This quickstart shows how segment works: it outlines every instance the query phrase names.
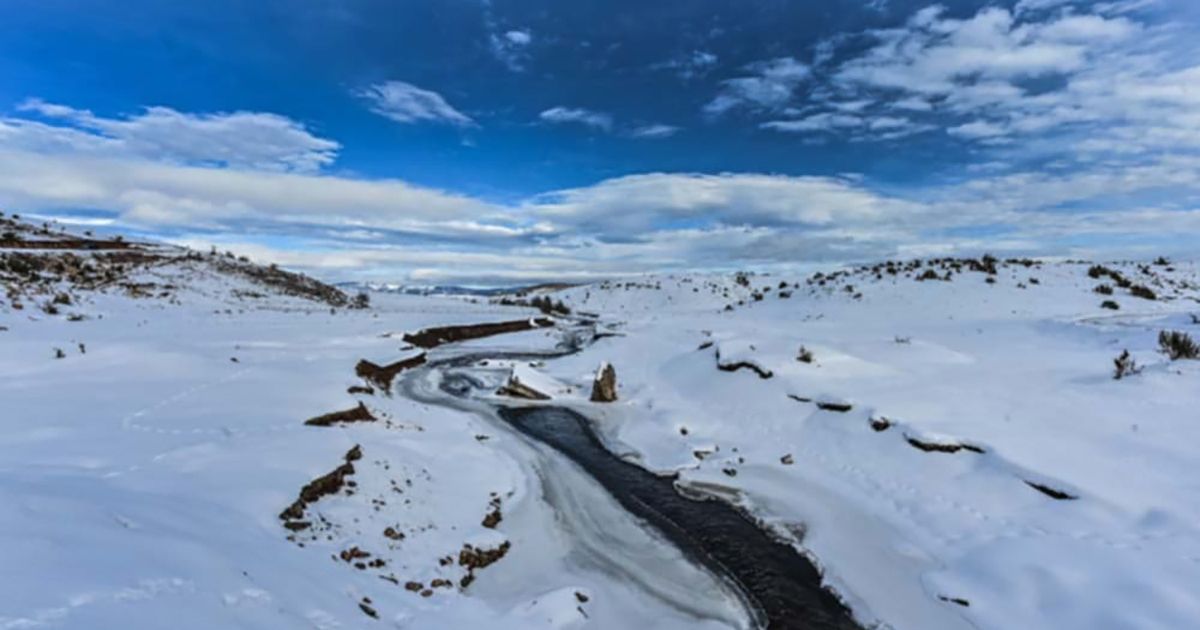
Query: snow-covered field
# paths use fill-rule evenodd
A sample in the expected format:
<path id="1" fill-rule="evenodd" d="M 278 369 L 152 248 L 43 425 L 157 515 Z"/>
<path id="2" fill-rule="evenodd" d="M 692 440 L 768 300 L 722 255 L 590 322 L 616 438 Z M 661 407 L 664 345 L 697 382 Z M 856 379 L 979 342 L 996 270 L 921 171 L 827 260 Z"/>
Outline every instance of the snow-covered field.
<path id="1" fill-rule="evenodd" d="M 0 304 L 0 628 L 359 628 L 654 628 L 745 627 L 746 619 L 729 590 L 631 517 L 575 466 L 508 430 L 479 402 L 442 405 L 383 391 L 351 393 L 359 358 L 383 365 L 414 354 L 401 335 L 424 327 L 531 317 L 535 311 L 468 299 L 376 294 L 371 310 L 353 310 L 271 292 L 251 281 L 192 261 L 143 270 L 142 281 L 174 287 L 169 298 L 134 297 L 117 290 L 79 292 L 54 315 L 35 307 L 55 291 Z M 1187 628 L 1200 613 L 1200 361 L 1170 361 L 1156 350 L 1160 329 L 1200 333 L 1200 275 L 1194 266 L 1109 265 L 1159 299 L 1096 294 L 1088 264 L 1000 264 L 995 274 L 963 269 L 949 280 L 914 280 L 928 268 L 867 269 L 817 278 L 715 275 L 664 276 L 576 287 L 555 294 L 578 313 L 595 313 L 605 335 L 576 355 L 515 365 L 517 380 L 549 397 L 592 418 L 614 450 L 654 470 L 681 472 L 680 484 L 731 497 L 811 555 L 863 625 L 894 628 Z M 469 351 L 551 349 L 560 330 L 540 329 L 436 348 L 430 357 Z M 348 463 L 354 470 L 333 493 L 301 504 L 303 525 L 289 531 L 279 517 L 308 483 Z M 612 404 L 588 402 L 592 378 L 603 360 L 616 366 L 620 399 Z M 376 421 L 306 427 L 307 419 L 361 403 Z M 1143 370 L 1114 380 L 1113 359 L 1127 348 Z M 416 379 L 408 388 L 436 398 L 436 383 Z M 486 369 L 503 373 L 513 364 L 493 361 Z"/>
<path id="2" fill-rule="evenodd" d="M 575 402 L 596 418 L 614 446 L 653 469 L 682 471 L 682 483 L 735 487 L 746 507 L 782 531 L 802 523 L 803 545 L 825 570 L 827 579 L 863 622 L 898 628 L 1186 628 L 1200 618 L 1200 361 L 1171 361 L 1157 351 L 1159 330 L 1200 331 L 1191 313 L 1200 313 L 1200 277 L 1195 266 L 1111 265 L 1128 279 L 1154 288 L 1159 300 L 1136 298 L 1117 286 L 1112 296 L 1098 294 L 1088 264 L 1001 265 L 995 275 L 965 270 L 950 280 L 915 281 L 929 267 L 893 274 L 868 270 L 810 283 L 807 278 L 674 276 L 571 289 L 562 298 L 574 308 L 621 320 L 620 335 L 603 339 L 581 354 L 549 364 L 549 371 L 561 381 L 583 385 L 602 360 L 616 365 L 622 401 L 607 407 Z M 1143 371 L 1115 381 L 1113 361 L 1127 347 Z M 1060 501 L 1031 485 L 1070 495 Z M 1119 311 L 1099 307 L 1105 298 L 1119 302 Z M 803 346 L 812 362 L 797 360 Z"/>
<path id="3" fill-rule="evenodd" d="M 417 403 L 399 396 L 348 394 L 347 387 L 363 385 L 353 370 L 362 357 L 383 365 L 405 355 L 400 333 L 429 326 L 525 317 L 533 311 L 430 297 L 376 296 L 371 311 L 347 310 L 278 295 L 246 300 L 236 296 L 264 288 L 188 266 L 166 265 L 143 277 L 180 287 L 170 300 L 134 299 L 119 291 L 81 292 L 57 316 L 43 313 L 26 297 L 24 308 L 0 307 L 0 542 L 0 628 L 360 628 L 377 622 L 403 628 L 531 628 L 612 627 L 689 628 L 742 623 L 741 612 L 713 581 L 644 529 L 577 471 L 534 456 L 532 449 L 475 414 Z M 337 468 L 356 444 L 362 452 L 342 492 L 308 505 L 311 529 L 290 533 L 279 518 L 306 483 Z M 304 426 L 305 419 L 354 407 L 360 399 L 378 421 L 329 427 Z M 462 588 L 464 544 L 483 552 L 508 551 Z M 534 331 L 513 336 L 522 345 L 553 346 L 552 332 Z M 564 516 L 543 497 L 551 492 L 560 504 L 576 503 L 582 508 Z M 633 564 L 656 568 L 662 587 Z M 482 349 L 497 342 L 483 340 L 469 344 Z M 543 491 L 541 476 L 555 481 Z M 612 566 L 625 555 L 629 566 Z M 492 512 L 502 517 L 485 527 Z"/>

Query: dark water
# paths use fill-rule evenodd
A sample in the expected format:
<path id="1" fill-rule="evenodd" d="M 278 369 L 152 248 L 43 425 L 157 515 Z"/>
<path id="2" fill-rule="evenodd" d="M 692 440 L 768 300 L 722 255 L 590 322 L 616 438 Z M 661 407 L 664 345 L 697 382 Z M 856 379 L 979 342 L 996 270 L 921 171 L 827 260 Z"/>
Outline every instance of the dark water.
<path id="1" fill-rule="evenodd" d="M 518 430 L 560 451 L 588 472 L 630 512 L 650 523 L 683 551 L 734 583 L 757 610 L 762 625 L 770 629 L 857 629 L 849 613 L 835 597 L 821 587 L 820 575 L 812 564 L 789 545 L 777 542 L 735 508 L 719 500 L 697 500 L 684 497 L 676 491 L 673 478 L 657 476 L 610 453 L 602 444 L 585 418 L 567 409 L 551 407 L 500 408 L 499 415 Z"/>

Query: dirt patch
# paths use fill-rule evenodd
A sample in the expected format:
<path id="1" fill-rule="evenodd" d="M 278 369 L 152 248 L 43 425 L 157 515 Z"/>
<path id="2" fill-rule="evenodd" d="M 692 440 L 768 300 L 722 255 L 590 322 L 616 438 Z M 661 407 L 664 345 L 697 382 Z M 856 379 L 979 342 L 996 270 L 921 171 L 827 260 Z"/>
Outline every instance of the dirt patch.
<path id="1" fill-rule="evenodd" d="M 444 344 L 508 333 L 519 332 L 554 326 L 553 320 L 546 318 L 516 320 L 503 322 L 429 328 L 413 333 L 405 334 L 403 340 L 420 348 L 430 349 Z"/>
<path id="2" fill-rule="evenodd" d="M 424 352 L 417 356 L 401 360 L 385 366 L 380 366 L 364 359 L 359 361 L 355 368 L 356 375 L 386 392 L 390 392 L 391 384 L 395 377 L 401 372 L 421 365 L 426 362 L 426 356 Z"/>
<path id="3" fill-rule="evenodd" d="M 0 239 L 0 248 L 28 250 L 84 250 L 88 251 L 109 250 L 122 250 L 130 248 L 132 244 L 124 241 L 74 238 L 70 239 L 44 240 Z"/>
<path id="4" fill-rule="evenodd" d="M 475 580 L 475 570 L 488 567 L 503 558 L 511 548 L 511 543 L 506 541 L 499 546 L 493 549 L 476 548 L 469 544 L 465 544 L 459 553 L 458 564 L 467 569 L 467 574 L 461 579 L 459 584 L 461 588 L 466 588 Z"/>
<path id="5" fill-rule="evenodd" d="M 481 523 L 484 528 L 495 529 L 502 520 L 501 501 L 499 496 L 494 493 L 489 503 L 490 510 Z"/>
<path id="6" fill-rule="evenodd" d="M 1056 500 L 1077 500 L 1078 496 L 1035 482 L 1027 480 L 1023 480 L 1027 485 Z"/>
<path id="7" fill-rule="evenodd" d="M 955 453 L 960 451 L 965 450 L 981 454 L 985 452 L 982 448 L 968 444 L 923 441 L 906 435 L 905 438 L 910 445 L 925 452 Z"/>
<path id="8" fill-rule="evenodd" d="M 342 424 L 358 422 L 373 422 L 377 420 L 365 406 L 361 401 L 355 408 L 326 414 L 309 419 L 304 424 L 308 426 L 318 426 L 323 427 L 332 426 L 336 424 Z"/>
<path id="9" fill-rule="evenodd" d="M 300 490 L 299 497 L 279 515 L 280 519 L 285 521 L 284 526 L 290 530 L 295 531 L 306 529 L 312 524 L 304 519 L 307 507 L 324 497 L 340 492 L 346 484 L 346 478 L 356 472 L 352 462 L 362 459 L 362 452 L 360 446 L 356 445 L 343 456 L 344 462 L 332 471 L 309 482 Z"/>
<path id="10" fill-rule="evenodd" d="M 735 372 L 742 369 L 747 369 L 752 371 L 763 379 L 768 379 L 773 377 L 773 372 L 756 364 L 748 362 L 722 363 L 718 357 L 717 367 L 722 371 L 731 372 Z"/>

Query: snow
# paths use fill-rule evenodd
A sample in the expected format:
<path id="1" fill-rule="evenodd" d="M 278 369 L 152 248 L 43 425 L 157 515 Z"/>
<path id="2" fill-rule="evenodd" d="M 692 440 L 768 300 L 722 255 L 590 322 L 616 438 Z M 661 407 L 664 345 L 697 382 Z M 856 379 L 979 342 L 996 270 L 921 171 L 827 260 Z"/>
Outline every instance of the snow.
<path id="1" fill-rule="evenodd" d="M 656 470 L 680 470 L 682 483 L 730 489 L 746 507 L 784 533 L 803 527 L 802 546 L 824 569 L 826 579 L 864 623 L 896 628 L 1181 628 L 1200 618 L 1200 597 L 1189 585 L 1200 583 L 1200 430 L 1195 409 L 1200 405 L 1200 361 L 1169 361 L 1157 351 L 1157 331 L 1170 328 L 1200 334 L 1189 313 L 1200 312 L 1200 277 L 1194 264 L 1176 264 L 1172 271 L 1129 264 L 1111 266 L 1168 298 L 1149 302 L 1117 289 L 1118 312 L 1102 309 L 1086 264 L 1001 265 L 991 285 L 984 274 L 965 271 L 949 281 L 916 282 L 911 274 L 846 273 L 822 286 L 803 277 L 751 276 L 741 285 L 732 277 L 678 275 L 570 289 L 559 295 L 570 307 L 621 322 L 621 336 L 603 339 L 579 355 L 548 363 L 549 373 L 583 387 L 582 373 L 603 360 L 615 365 L 623 399 L 618 404 L 577 406 L 598 421 L 613 449 Z M 1145 371 L 1119 381 L 1112 378 L 1112 360 L 1127 347 Z M 921 451 L 907 441 L 972 446 L 952 453 Z M 1037 483 L 1079 498 L 1056 501 L 1025 482 Z M 814 354 L 812 364 L 795 360 L 802 345 Z M 724 373 L 717 366 L 740 363 L 757 367 Z M 848 411 L 823 409 L 815 403 L 850 404 Z M 884 417 L 893 425 L 881 432 L 870 425 Z M 781 280 L 793 295 L 777 298 Z"/>
<path id="2" fill-rule="evenodd" d="M 359 606 L 367 597 L 383 625 L 410 628 L 487 627 L 509 628 L 643 627 L 648 628 L 743 627 L 742 613 L 718 584 L 629 516 L 578 471 L 552 460 L 481 413 L 426 404 L 403 397 L 348 395 L 359 358 L 388 363 L 408 354 L 396 333 L 437 325 L 505 320 L 533 313 L 464 299 L 377 294 L 371 311 L 351 311 L 275 294 L 244 300 L 235 293 L 263 289 L 241 278 L 212 276 L 185 265 L 166 265 L 145 273 L 182 287 L 172 299 L 133 299 L 118 291 L 78 293 L 72 309 L 87 315 L 83 321 L 0 305 L 0 503 L 0 628 L 357 628 L 373 622 Z M 329 527 L 291 534 L 277 517 L 307 482 L 334 469 L 354 445 L 362 446 L 351 494 L 330 495 L 309 506 L 308 515 Z M 477 571 L 469 589 L 457 586 L 467 571 L 456 561 L 464 544 L 490 549 L 510 543 L 508 555 Z M 379 421 L 322 428 L 303 426 L 306 418 L 355 406 L 361 399 Z M 386 565 L 361 571 L 337 555 L 357 546 Z M 645 588 L 657 570 L 696 589 Z M 497 498 L 504 518 L 493 530 L 481 524 Z M 404 589 L 407 581 L 421 582 L 429 597 Z M 565 518 L 556 506 L 569 502 L 580 508 Z M 389 526 L 405 535 L 400 541 L 382 535 Z M 611 537 L 617 531 L 625 544 L 610 551 Z M 430 588 L 434 579 L 450 580 L 451 587 Z M 707 601 L 690 601 L 708 585 Z"/>
<path id="3" fill-rule="evenodd" d="M 355 628 L 374 623 L 406 628 L 741 628 L 748 623 L 732 592 L 627 513 L 578 467 L 495 419 L 493 394 L 457 401 L 441 393 L 438 370 L 404 375 L 392 395 L 349 395 L 359 358 L 383 365 L 415 353 L 400 337 L 419 328 L 533 317 L 533 310 L 492 305 L 485 298 L 374 294 L 370 311 L 347 310 L 268 292 L 248 281 L 180 262 L 139 271 L 145 281 L 180 287 L 167 299 L 136 299 L 115 291 L 78 294 L 71 308 L 83 321 L 0 305 L 0 592 L 0 628 Z M 1159 300 L 1096 295 L 1085 263 L 1001 264 L 995 275 L 964 270 L 949 281 L 914 281 L 922 269 L 829 271 L 822 278 L 702 274 L 665 276 L 573 287 L 554 294 L 578 313 L 596 313 L 604 336 L 577 354 L 554 359 L 478 361 L 461 369 L 483 379 L 490 393 L 512 377 L 553 399 L 503 403 L 564 405 L 588 416 L 614 452 L 656 471 L 678 471 L 681 488 L 733 499 L 810 556 L 864 625 L 888 628 L 1184 628 L 1200 617 L 1200 527 L 1200 361 L 1169 361 L 1157 351 L 1157 333 L 1165 328 L 1200 334 L 1190 315 L 1200 311 L 1197 266 L 1109 265 L 1161 294 Z M 350 489 L 308 506 L 315 528 L 289 533 L 277 517 L 307 482 L 334 469 L 355 444 L 362 448 Z M 497 352 L 553 353 L 563 342 L 562 327 L 478 339 L 431 350 L 430 358 Z M 462 545 L 494 550 L 507 542 L 511 549 L 463 589 Z M 323 428 L 303 426 L 310 417 L 354 407 L 361 400 L 378 420 Z M 619 401 L 593 404 L 586 399 L 598 367 L 608 362 L 616 369 Z M 1121 380 L 1112 379 L 1112 359 L 1127 348 L 1144 370 Z M 338 555 L 355 546 L 384 566 L 359 569 Z M 482 522 L 496 505 L 503 517 L 493 529 Z M 1031 482 L 1076 498 L 1056 501 Z M 812 362 L 797 361 L 800 346 L 812 352 Z M 359 609 L 367 597 L 378 623 Z M 1110 297 L 1122 310 L 1099 308 Z"/>

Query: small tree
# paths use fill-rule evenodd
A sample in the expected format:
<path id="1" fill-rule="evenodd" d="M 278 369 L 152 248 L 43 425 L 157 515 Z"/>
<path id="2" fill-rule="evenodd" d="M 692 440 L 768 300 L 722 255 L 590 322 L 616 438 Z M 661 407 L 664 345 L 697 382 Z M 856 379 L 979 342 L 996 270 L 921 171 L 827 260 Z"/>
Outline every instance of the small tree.
<path id="1" fill-rule="evenodd" d="M 1167 355 L 1172 361 L 1183 359 L 1200 359 L 1200 346 L 1188 334 L 1177 331 L 1161 331 L 1158 338 L 1160 351 Z"/>
<path id="2" fill-rule="evenodd" d="M 357 309 L 368 309 L 370 306 L 370 295 L 364 291 L 359 291 L 354 297 L 351 303 L 351 307 Z"/>

